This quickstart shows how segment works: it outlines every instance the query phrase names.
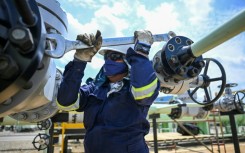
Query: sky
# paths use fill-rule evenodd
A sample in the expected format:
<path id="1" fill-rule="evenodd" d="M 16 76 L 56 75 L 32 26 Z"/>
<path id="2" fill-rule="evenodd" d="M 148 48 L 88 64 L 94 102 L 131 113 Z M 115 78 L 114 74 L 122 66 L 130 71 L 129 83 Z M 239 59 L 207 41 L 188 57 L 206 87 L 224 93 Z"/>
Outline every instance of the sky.
<path id="1" fill-rule="evenodd" d="M 245 9 L 245 0 L 171 0 L 123 0 L 119 1 L 111 0 L 58 0 L 62 9 L 66 12 L 68 20 L 68 32 L 66 39 L 72 40 L 76 39 L 77 34 L 88 33 L 94 33 L 98 30 L 100 30 L 103 38 L 121 37 L 128 36 L 133 36 L 135 30 L 148 30 L 152 32 L 152 34 L 163 34 L 173 30 L 177 35 L 187 37 L 194 41 L 194 43 L 200 40 L 214 30 L 240 12 Z M 241 89 L 245 89 L 245 31 L 218 46 L 203 54 L 203 58 L 213 58 L 219 61 L 224 67 L 226 74 L 227 83 L 238 83 L 237 87 L 231 89 L 235 91 Z M 83 82 L 85 82 L 87 77 L 95 77 L 104 62 L 102 56 L 96 54 L 91 63 L 87 65 Z M 74 51 L 70 51 L 59 60 L 56 60 L 57 67 L 62 70 L 69 61 L 73 59 Z M 160 43 L 153 43 L 149 58 L 152 59 L 157 52 L 163 47 L 164 42 Z"/>

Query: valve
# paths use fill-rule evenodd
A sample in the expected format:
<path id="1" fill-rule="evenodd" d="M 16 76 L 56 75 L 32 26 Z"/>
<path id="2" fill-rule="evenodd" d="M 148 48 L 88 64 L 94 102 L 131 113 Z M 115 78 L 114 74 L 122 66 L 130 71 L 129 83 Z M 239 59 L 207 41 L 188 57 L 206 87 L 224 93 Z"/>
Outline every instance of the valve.
<path id="1" fill-rule="evenodd" d="M 221 97 L 224 90 L 225 90 L 226 82 L 226 76 L 225 71 L 222 65 L 217 60 L 210 58 L 206 58 L 204 59 L 205 63 L 205 67 L 202 74 L 201 75 L 203 79 L 202 81 L 202 85 L 195 87 L 194 90 L 188 90 L 188 93 L 191 99 L 198 104 L 203 105 L 208 105 L 212 104 L 216 101 Z M 221 76 L 216 77 L 214 78 L 209 75 L 208 74 L 209 67 L 211 62 L 212 62 L 217 65 L 220 71 Z M 217 95 L 213 96 L 215 97 L 213 99 L 212 96 L 208 89 L 211 84 L 213 83 L 217 83 L 218 80 L 221 85 L 219 87 L 219 92 L 218 90 Z M 197 101 L 199 100 L 195 99 L 193 95 L 199 90 L 202 90 L 205 95 L 204 97 L 206 98 L 206 99 L 202 101 Z"/>
<path id="2" fill-rule="evenodd" d="M 245 92 L 239 91 L 235 93 L 234 98 L 234 102 L 236 109 L 238 112 L 243 114 L 244 112 L 245 114 L 244 107 L 244 101 L 243 101 L 245 96 Z"/>
<path id="3" fill-rule="evenodd" d="M 224 90 L 224 87 L 226 83 L 226 77 L 225 72 L 223 67 L 217 60 L 209 58 L 204 59 L 201 54 L 199 57 L 194 55 L 191 49 L 191 45 L 194 44 L 192 40 L 186 37 L 182 36 L 176 36 L 175 33 L 163 47 L 162 50 L 158 51 L 155 55 L 153 59 L 153 67 L 155 71 L 157 76 L 161 83 L 160 91 L 169 94 L 181 94 L 187 91 L 191 97 L 193 101 L 201 105 L 209 105 L 215 102 L 222 94 Z M 221 76 L 216 78 L 211 78 L 208 74 L 209 62 L 214 62 L 219 68 L 221 72 Z M 213 99 L 210 95 L 207 88 L 209 87 L 211 83 L 215 82 L 217 81 L 221 81 L 221 86 L 220 90 L 217 95 Z M 204 101 L 199 101 L 192 96 L 197 92 L 198 89 L 203 89 L 205 94 L 206 100 Z M 189 85 L 194 82 L 201 82 L 202 84 L 198 83 L 194 90 L 190 91 L 191 85 Z M 202 72 L 203 68 L 204 68 L 203 74 L 199 74 Z M 201 77 L 202 81 L 197 80 Z"/>
<path id="4" fill-rule="evenodd" d="M 50 136 L 46 134 L 41 134 L 39 133 L 34 139 L 32 143 L 36 150 L 37 148 L 38 151 L 43 150 L 47 148 L 49 144 L 49 138 Z"/>
<path id="5" fill-rule="evenodd" d="M 217 102 L 215 102 L 213 106 L 214 108 L 220 110 L 218 111 L 225 112 L 236 111 L 240 113 L 244 113 L 244 105 L 243 101 L 245 94 L 244 92 L 240 91 L 239 91 L 234 94 L 233 93 L 231 89 L 231 87 L 235 87 L 239 84 L 235 83 L 230 83 L 225 85 L 225 89 L 224 96 L 220 98 Z M 218 86 L 219 88 L 222 86 Z"/>
<path id="6" fill-rule="evenodd" d="M 37 122 L 37 126 L 39 130 L 46 130 L 50 128 L 52 124 L 52 123 L 51 119 L 46 119 L 48 120 L 42 120 L 44 121 Z"/>

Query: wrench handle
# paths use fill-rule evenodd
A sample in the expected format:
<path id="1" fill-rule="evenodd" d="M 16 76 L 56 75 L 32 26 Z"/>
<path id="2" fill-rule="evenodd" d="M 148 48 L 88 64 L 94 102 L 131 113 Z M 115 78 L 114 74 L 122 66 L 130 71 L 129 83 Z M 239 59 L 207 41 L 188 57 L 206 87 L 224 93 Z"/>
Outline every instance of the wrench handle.
<path id="1" fill-rule="evenodd" d="M 114 46 L 123 45 L 134 44 L 135 42 L 135 37 L 131 36 L 132 37 L 125 37 L 109 38 L 104 38 L 102 43 L 102 47 Z M 156 34 L 154 35 L 153 36 L 153 41 L 156 42 L 166 41 L 166 43 L 169 39 L 169 35 L 167 34 Z"/>
<path id="2" fill-rule="evenodd" d="M 130 37 L 124 37 L 108 38 L 104 38 L 102 42 L 102 47 L 114 46 L 125 45 L 132 44 L 136 43 L 134 41 L 135 38 L 132 36 Z M 76 41 L 72 41 L 66 40 L 67 41 L 66 46 L 66 52 L 71 51 L 69 50 L 82 49 L 92 47 L 94 46 L 88 46 L 82 42 L 77 40 Z M 154 35 L 153 36 L 153 41 L 155 42 L 159 42 L 163 41 L 167 42 L 170 39 L 168 34 L 156 34 Z"/>

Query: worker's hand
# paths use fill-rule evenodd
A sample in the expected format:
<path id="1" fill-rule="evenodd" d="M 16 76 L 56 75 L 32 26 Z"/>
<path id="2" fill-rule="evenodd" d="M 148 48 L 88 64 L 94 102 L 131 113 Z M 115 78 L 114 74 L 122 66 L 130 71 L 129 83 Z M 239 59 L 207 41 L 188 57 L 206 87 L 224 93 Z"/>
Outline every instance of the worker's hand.
<path id="1" fill-rule="evenodd" d="M 148 54 L 149 56 L 149 53 L 151 46 L 153 43 L 153 37 L 151 32 L 147 30 L 144 30 L 140 31 L 135 31 L 134 33 L 135 41 L 135 45 L 134 50 L 137 52 L 147 56 Z"/>
<path id="2" fill-rule="evenodd" d="M 92 58 L 98 51 L 101 47 L 102 43 L 102 38 L 101 33 L 98 29 L 96 35 L 92 34 L 87 35 L 86 33 L 84 34 L 77 35 L 77 40 L 81 41 L 85 44 L 92 47 L 84 49 L 77 49 L 74 55 L 74 58 L 77 60 L 88 62 L 91 62 Z"/>

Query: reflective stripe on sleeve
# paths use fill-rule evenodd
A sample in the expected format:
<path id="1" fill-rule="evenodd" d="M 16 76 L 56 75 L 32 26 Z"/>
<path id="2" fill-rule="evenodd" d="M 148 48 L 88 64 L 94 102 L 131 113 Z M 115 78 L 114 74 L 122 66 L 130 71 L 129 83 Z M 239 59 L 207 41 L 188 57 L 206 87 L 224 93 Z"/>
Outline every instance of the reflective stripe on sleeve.
<path id="1" fill-rule="evenodd" d="M 154 92 L 157 87 L 157 83 L 158 79 L 156 78 L 154 81 L 147 85 L 139 88 L 132 87 L 131 91 L 135 99 L 135 100 L 139 100 L 150 97 L 154 94 Z"/>
<path id="2" fill-rule="evenodd" d="M 60 105 L 58 101 L 56 101 L 57 105 L 60 110 L 69 111 L 74 111 L 78 109 L 79 107 L 79 101 L 80 97 L 78 94 L 78 97 L 75 103 L 72 104 L 68 106 L 64 106 Z"/>

